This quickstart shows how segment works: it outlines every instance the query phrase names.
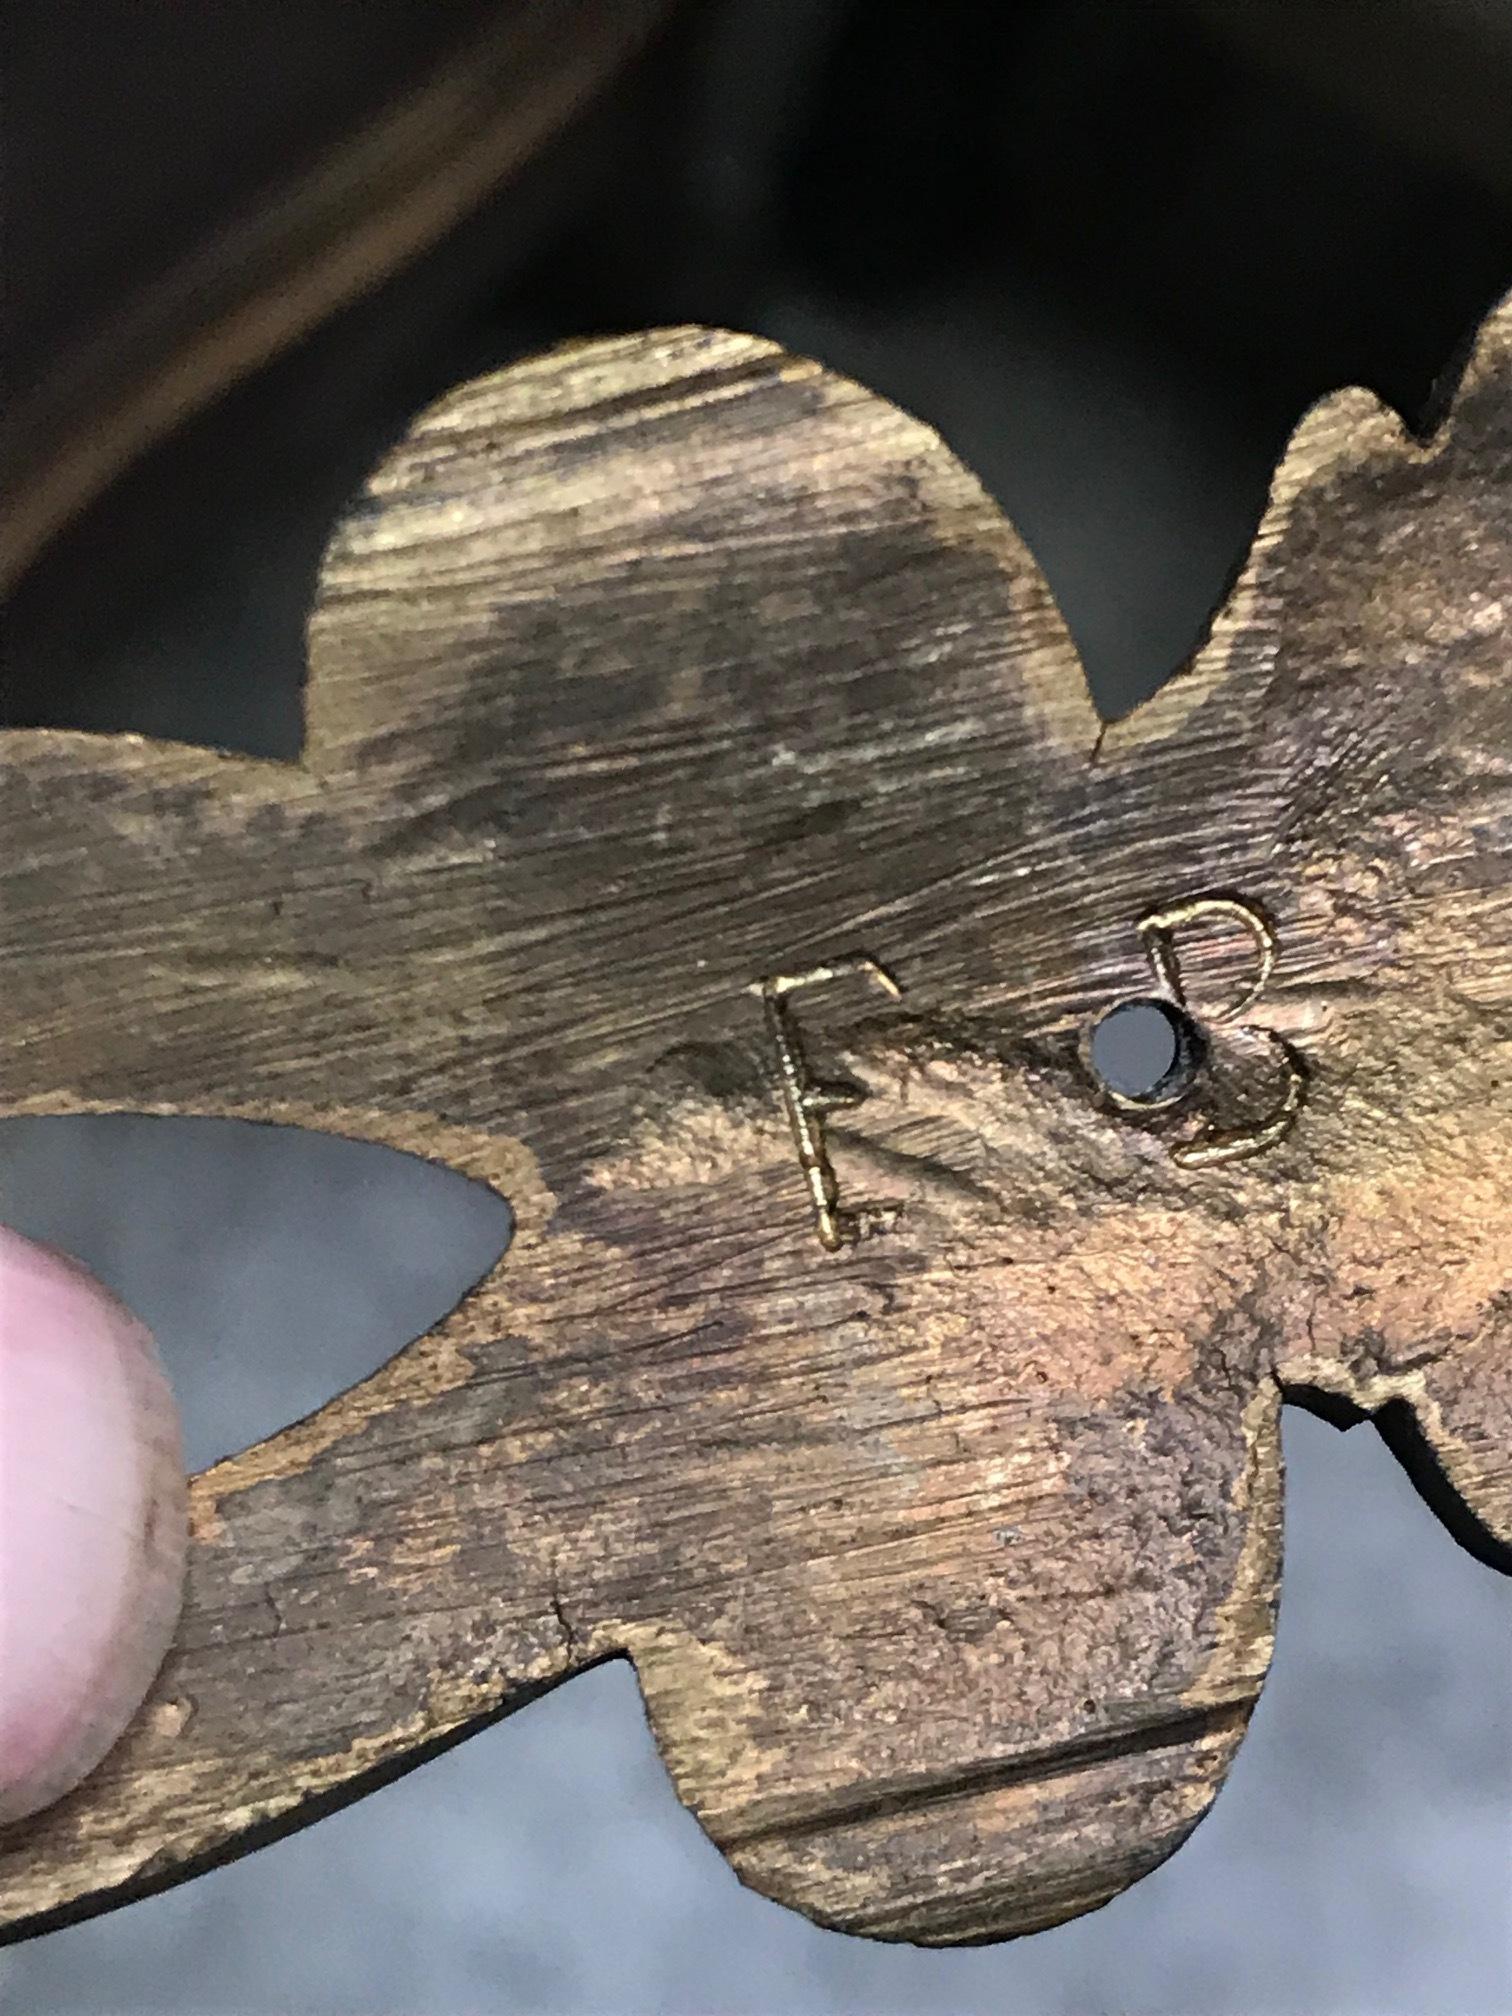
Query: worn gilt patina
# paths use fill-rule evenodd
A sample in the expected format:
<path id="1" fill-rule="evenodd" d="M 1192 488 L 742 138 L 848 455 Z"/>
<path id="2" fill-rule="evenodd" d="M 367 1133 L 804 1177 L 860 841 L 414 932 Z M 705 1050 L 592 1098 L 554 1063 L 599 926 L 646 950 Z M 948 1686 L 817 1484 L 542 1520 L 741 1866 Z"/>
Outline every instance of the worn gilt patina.
<path id="1" fill-rule="evenodd" d="M 1271 1654 L 1280 1529 L 1279 1405 L 1289 1393 L 1346 1419 L 1373 1412 L 1459 1539 L 1506 1568 L 1512 1541 L 1512 306 L 1486 325 L 1447 422 L 1423 444 L 1362 391 L 1330 398 L 1296 432 L 1246 568 L 1193 663 L 1131 718 L 1102 724 L 1045 581 L 993 502 L 930 430 L 864 390 L 750 337 L 681 329 L 570 348 L 458 390 L 425 415 L 377 471 L 329 549 L 311 627 L 306 755 L 298 767 L 73 732 L 0 736 L 0 907 L 7 1015 L 0 1111 L 231 1114 L 383 1142 L 494 1184 L 517 1214 L 508 1255 L 441 1326 L 328 1407 L 195 1480 L 189 1598 L 176 1647 L 127 1739 L 76 1795 L 0 1839 L 0 1899 L 14 1932 L 67 1922 L 300 1825 L 600 1658 L 630 1655 L 675 1785 L 747 1882 L 835 1927 L 940 1943 L 1020 1933 L 1097 1905 L 1171 1852 L 1210 1804 L 1240 1740 Z M 1113 1098 L 1089 1064 L 1088 1030 L 1120 1001 L 1154 995 L 1189 1019 L 1194 1070 L 1142 1103 Z"/>

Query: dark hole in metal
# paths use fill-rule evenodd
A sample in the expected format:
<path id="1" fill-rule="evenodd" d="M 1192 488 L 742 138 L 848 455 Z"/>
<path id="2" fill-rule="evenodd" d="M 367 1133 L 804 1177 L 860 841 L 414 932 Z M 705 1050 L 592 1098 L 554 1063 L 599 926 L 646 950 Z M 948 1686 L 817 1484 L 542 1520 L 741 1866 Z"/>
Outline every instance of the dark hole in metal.
<path id="1" fill-rule="evenodd" d="M 1123 1102 L 1154 1105 L 1168 1103 L 1180 1097 L 1192 1083 L 1201 1062 L 1202 1040 L 1196 1025 L 1177 1005 L 1157 999 L 1142 999 L 1122 1003 L 1107 1012 L 1094 1027 L 1089 1044 L 1092 1069 L 1104 1088 Z"/>

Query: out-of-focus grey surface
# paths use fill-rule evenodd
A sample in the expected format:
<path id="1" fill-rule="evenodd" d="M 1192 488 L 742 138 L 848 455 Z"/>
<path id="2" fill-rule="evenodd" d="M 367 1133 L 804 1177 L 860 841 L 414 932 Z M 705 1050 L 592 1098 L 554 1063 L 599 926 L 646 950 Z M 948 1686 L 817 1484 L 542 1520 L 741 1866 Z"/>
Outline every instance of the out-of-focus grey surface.
<path id="1" fill-rule="evenodd" d="M 182 1889 L 0 1956 L 4 2016 L 301 2016 L 305 2013 L 819 2016 L 912 2010 L 1033 2016 L 1507 2016 L 1512 2010 L 1512 1586 L 1455 1549 L 1368 1425 L 1344 1434 L 1288 1409 L 1287 1563 L 1277 1664 L 1217 1808 L 1172 1861 L 1093 1918 L 1001 1948 L 930 1954 L 827 1934 L 742 1889 L 669 1789 L 627 1664 L 602 1667 L 343 1814 Z M 1312 216 L 1243 218 L 1243 259 L 1265 271 L 1245 325 L 1195 267 L 1177 319 L 1220 331 L 1176 351 L 1157 317 L 1119 313 L 1116 290 L 1079 292 L 1054 263 L 959 255 L 914 287 L 831 287 L 825 261 L 776 252 L 775 151 L 836 22 L 859 18 L 842 0 L 732 0 L 704 60 L 712 101 L 683 122 L 688 162 L 640 170 L 547 270 L 489 275 L 477 240 L 423 290 L 321 342 L 208 424 L 199 458 L 129 484 L 86 543 L 27 591 L 17 716 L 176 733 L 287 755 L 297 746 L 298 624 L 324 528 L 364 460 L 435 390 L 547 333 L 697 315 L 769 332 L 872 384 L 931 419 L 988 480 L 1033 545 L 1068 613 L 1105 712 L 1132 704 L 1187 653 L 1250 534 L 1286 427 L 1331 378 L 1366 373 L 1351 345 L 1371 321 L 1367 268 L 1396 319 L 1395 356 L 1439 360 L 1459 322 L 1447 292 L 1397 301 L 1391 217 L 1371 215 L 1365 266 L 1357 242 L 1378 170 L 1337 141 Z M 508 1236 L 498 1201 L 456 1177 L 384 1151 L 268 1128 L 129 1119 L 0 1122 L 0 1218 L 82 1256 L 155 1326 L 179 1392 L 195 1464 L 244 1445 L 363 1375 L 447 1308 Z M 1053 171 L 1077 191 L 1101 90 L 1118 102 L 1145 10 L 1041 0 L 1023 10 L 1030 55 L 993 87 L 1040 136 L 1070 135 Z M 1150 214 L 1195 217 L 1193 186 L 1244 153 L 1245 105 L 1232 95 L 1188 110 L 1205 140 L 1158 186 Z M 760 95 L 751 80 L 779 16 L 786 55 Z M 801 235 L 822 163 L 793 176 Z M 1109 140 L 1114 167 L 1087 205 L 1115 203 L 1125 166 Z M 70 602 L 67 582 L 95 580 L 100 609 Z M 605 222 L 633 208 L 632 250 Z M 1309 314 L 1333 330 L 1309 351 Z M 1366 307 L 1338 308 L 1358 280 Z"/>

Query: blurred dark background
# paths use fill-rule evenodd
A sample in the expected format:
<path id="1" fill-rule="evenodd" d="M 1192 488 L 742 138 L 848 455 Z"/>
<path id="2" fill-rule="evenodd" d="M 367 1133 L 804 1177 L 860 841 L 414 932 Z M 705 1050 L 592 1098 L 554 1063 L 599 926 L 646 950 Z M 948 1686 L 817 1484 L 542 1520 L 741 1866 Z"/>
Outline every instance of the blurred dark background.
<path id="1" fill-rule="evenodd" d="M 3 722 L 145 731 L 291 757 L 298 750 L 303 621 L 323 540 L 344 498 L 414 410 L 452 382 L 561 337 L 689 319 L 766 332 L 922 413 L 979 470 L 1031 543 L 1065 609 L 1105 714 L 1135 705 L 1185 659 L 1253 533 L 1272 465 L 1305 406 L 1339 383 L 1366 383 L 1425 431 L 1474 322 L 1512 282 L 1512 0 L 581 0 L 170 5 L 164 0 L 53 0 L 7 16 L 6 382 L 15 496 L 38 494 L 82 439 L 104 459 L 35 549 L 3 605 Z M 819 1932 L 739 1890 L 661 1776 L 627 1668 L 603 1669 L 340 1818 L 191 1887 L 0 1958 L 0 2008 L 30 2011 L 859 2011 L 1503 2013 L 1512 2009 L 1512 1604 L 1505 1584 L 1452 1549 L 1367 1426 L 1345 1437 L 1307 1418 L 1291 1421 L 1288 1573 L 1277 1668 L 1228 1791 L 1179 1857 L 1096 1918 L 1001 1950 L 948 1956 L 886 1950 Z M 196 1463 L 242 1445 L 360 1376 L 440 1312 L 501 1231 L 456 1185 L 380 1151 L 202 1123 L 119 1120 L 0 1125 L 0 1216 L 78 1251 L 155 1323 L 181 1392 Z M 378 231 L 358 279 L 300 318 L 297 273 L 338 273 L 316 221 L 403 211 L 395 106 L 458 63 L 472 90 L 437 130 L 490 129 L 496 97 L 557 104 L 462 188 L 429 232 Z M 154 425 L 121 421 L 134 371 L 187 354 L 254 275 L 262 341 L 181 378 Z M 321 178 L 334 149 L 378 131 L 358 171 Z"/>

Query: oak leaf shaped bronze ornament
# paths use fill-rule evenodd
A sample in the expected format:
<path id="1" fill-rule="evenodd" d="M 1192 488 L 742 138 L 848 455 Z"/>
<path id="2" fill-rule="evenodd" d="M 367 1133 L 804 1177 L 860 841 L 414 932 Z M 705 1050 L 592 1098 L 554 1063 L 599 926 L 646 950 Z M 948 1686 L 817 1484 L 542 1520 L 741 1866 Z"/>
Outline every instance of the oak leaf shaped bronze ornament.
<path id="1" fill-rule="evenodd" d="M 1444 425 L 1422 442 L 1361 390 L 1329 397 L 1296 430 L 1246 566 L 1189 667 L 1129 718 L 1103 725 L 1046 582 L 997 507 L 931 430 L 855 384 L 757 339 L 689 327 L 566 348 L 456 390 L 416 421 L 337 528 L 314 602 L 304 759 L 288 765 L 121 737 L 16 730 L 3 736 L 4 1112 L 226 1114 L 383 1142 L 497 1186 L 517 1220 L 505 1259 L 438 1328 L 319 1412 L 196 1478 L 186 1614 L 152 1696 L 108 1762 L 70 1798 L 0 1840 L 0 1895 L 12 1933 L 47 1928 L 161 1886 L 321 1815 L 597 1660 L 629 1655 L 676 1788 L 747 1883 L 835 1928 L 941 1944 L 1024 1933 L 1101 1904 L 1179 1845 L 1223 1782 L 1271 1657 L 1282 1523 L 1278 1415 L 1285 1395 L 1383 1427 L 1457 1537 L 1505 1569 L 1512 1535 L 1512 303 L 1485 324 Z M 1168 1055 L 1132 1090 L 1098 1067 L 1104 1022 L 1129 1008 L 1163 1022 Z"/>

